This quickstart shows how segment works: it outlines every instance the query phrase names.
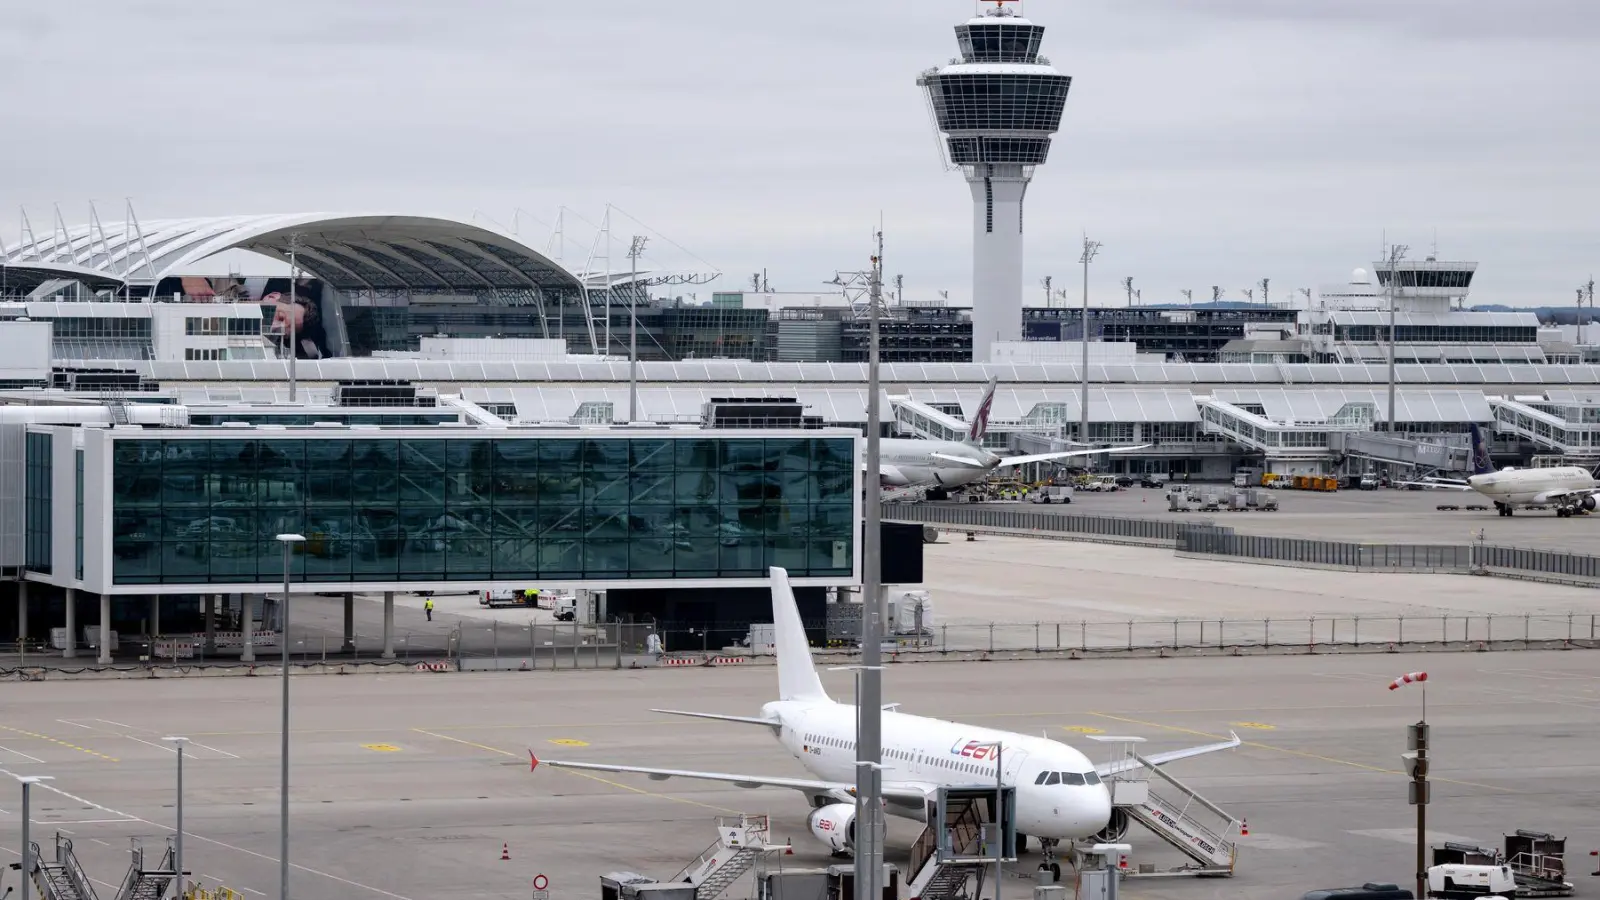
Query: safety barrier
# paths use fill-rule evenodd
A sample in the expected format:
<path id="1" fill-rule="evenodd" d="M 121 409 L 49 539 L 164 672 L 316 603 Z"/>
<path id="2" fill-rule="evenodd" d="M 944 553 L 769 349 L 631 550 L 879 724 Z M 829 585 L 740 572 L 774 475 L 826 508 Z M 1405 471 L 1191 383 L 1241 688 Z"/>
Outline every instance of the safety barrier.
<path id="1" fill-rule="evenodd" d="M 884 504 L 881 513 L 883 521 L 922 523 L 944 526 L 959 532 L 963 526 L 979 529 L 996 529 L 1019 532 L 1045 532 L 1062 535 L 1081 535 L 1113 542 L 1145 545 L 1159 543 L 1171 546 L 1176 540 L 1180 523 L 1167 520 L 1054 513 L 1041 510 L 976 505 Z"/>
<path id="2" fill-rule="evenodd" d="M 682 667 L 693 666 L 702 664 L 702 661 L 698 659 L 682 657 L 664 657 L 658 660 L 658 665 L 668 667 Z"/>
<path id="3" fill-rule="evenodd" d="M 428 672 L 426 671 L 439 672 L 448 671 L 450 667 L 446 662 L 439 661 L 419 663 L 415 665 L 415 670 L 419 672 Z"/>

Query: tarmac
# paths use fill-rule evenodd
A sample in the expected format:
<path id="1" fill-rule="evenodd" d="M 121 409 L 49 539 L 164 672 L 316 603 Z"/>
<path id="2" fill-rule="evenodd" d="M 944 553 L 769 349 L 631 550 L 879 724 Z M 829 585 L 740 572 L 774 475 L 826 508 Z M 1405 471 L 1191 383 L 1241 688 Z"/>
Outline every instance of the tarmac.
<path id="1" fill-rule="evenodd" d="M 1588 851 L 1600 846 L 1600 662 L 1587 652 L 1369 657 L 1293 657 L 901 666 L 890 668 L 884 695 L 903 710 L 1066 739 L 1098 759 L 1105 751 L 1084 739 L 1094 733 L 1143 735 L 1152 751 L 1208 742 L 1235 729 L 1247 742 L 1241 749 L 1173 764 L 1172 772 L 1249 824 L 1232 880 L 1131 880 L 1123 887 L 1130 898 L 1278 898 L 1370 880 L 1410 883 L 1415 818 L 1399 768 L 1406 727 L 1422 713 L 1421 689 L 1385 690 L 1390 678 L 1425 668 L 1434 760 L 1430 839 L 1498 844 L 1503 833 L 1525 827 L 1569 836 L 1574 869 L 1587 873 Z M 598 875 L 622 869 L 668 879 L 712 841 L 718 814 L 771 814 L 774 837 L 794 841 L 783 866 L 823 866 L 830 859 L 805 830 L 803 801 L 788 792 L 529 768 L 528 755 L 776 775 L 802 774 L 761 729 L 660 716 L 650 706 L 749 714 L 774 695 L 774 672 L 692 668 L 570 673 L 293 678 L 291 889 L 295 898 L 527 900 L 535 875 L 545 875 L 552 900 L 595 896 Z M 160 738 L 177 733 L 191 738 L 185 769 L 186 863 L 203 885 L 227 885 L 248 897 L 277 896 L 279 691 L 276 677 L 145 682 L 47 682 L 7 689 L 0 713 L 0 768 L 13 774 L 48 774 L 56 779 L 35 790 L 33 837 L 48 849 L 57 829 L 71 838 L 104 897 L 123 876 L 131 837 L 158 853 L 174 822 L 174 754 Z M 15 787 L 0 795 L 0 858 L 16 858 L 18 823 Z M 1134 864 L 1177 865 L 1182 859 L 1134 826 Z M 918 825 L 891 819 L 890 860 L 903 862 Z M 1007 879 L 1005 896 L 1024 897 L 1034 858 L 1024 857 Z M 849 701 L 849 673 L 824 672 L 832 696 Z M 748 878 L 725 896 L 752 897 Z"/>
<path id="2" fill-rule="evenodd" d="M 1600 547 L 1600 514 L 1560 520 L 1554 510 L 1519 510 L 1511 517 L 1501 517 L 1491 508 L 1485 511 L 1440 511 L 1438 505 L 1490 505 L 1488 500 L 1473 492 L 1391 489 L 1320 492 L 1286 489 L 1271 490 L 1281 507 L 1276 512 L 1170 512 L 1164 490 L 1134 487 L 1113 492 L 1076 492 L 1070 505 L 1021 503 L 1022 508 L 1063 513 L 1189 521 L 1209 520 L 1244 533 L 1372 543 L 1432 543 L 1465 544 L 1475 541 L 1480 529 L 1487 544 L 1592 554 Z M 1198 491 L 1231 494 L 1233 487 L 1217 484 L 1195 484 Z"/>

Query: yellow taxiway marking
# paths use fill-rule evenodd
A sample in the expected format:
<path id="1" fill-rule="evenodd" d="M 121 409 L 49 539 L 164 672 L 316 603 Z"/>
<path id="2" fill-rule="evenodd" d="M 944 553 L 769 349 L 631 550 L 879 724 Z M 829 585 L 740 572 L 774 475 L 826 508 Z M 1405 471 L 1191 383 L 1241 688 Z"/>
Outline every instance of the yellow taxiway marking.
<path id="1" fill-rule="evenodd" d="M 365 749 L 377 752 L 398 752 L 402 749 L 397 746 L 385 743 L 370 743 L 360 745 Z"/>
<path id="2" fill-rule="evenodd" d="M 1242 745 L 1309 759 L 1385 774 L 1407 776 L 1405 772 L 1278 746 L 1251 741 L 1241 741 Z M 1091 715 L 1115 721 L 1193 735 L 1218 740 L 1224 739 L 1223 736 L 1197 730 L 1091 711 Z M 1430 776 L 1431 781 L 1476 787 L 1509 794 L 1517 794 L 1521 791 L 1501 786 Z"/>
<path id="3" fill-rule="evenodd" d="M 19 734 L 39 739 L 75 750 L 102 759 L 112 762 L 120 762 L 117 758 L 80 746 L 41 734 L 8 726 L 0 725 L 0 729 Z"/>
<path id="4" fill-rule="evenodd" d="M 637 794 L 660 798 L 734 815 L 740 815 L 739 811 L 680 797 L 653 792 L 581 771 L 569 769 L 559 769 L 568 774 L 582 777 Z M 473 747 L 490 753 L 522 759 L 523 755 L 487 745 L 413 727 L 412 731 L 449 741 Z"/>
<path id="5" fill-rule="evenodd" d="M 1096 727 L 1080 725 L 1073 725 L 1069 726 L 1060 726 L 1066 731 L 1083 734 L 1103 734 L 1105 730 Z"/>
<path id="6" fill-rule="evenodd" d="M 557 739 L 549 739 L 548 742 L 556 745 L 576 747 L 584 747 L 589 746 L 589 742 L 577 739 L 563 738 Z"/>
<path id="7" fill-rule="evenodd" d="M 1276 726 L 1270 724 L 1255 722 L 1248 722 L 1242 721 L 1229 723 L 1236 727 L 1258 730 L 1264 730 L 1268 731 L 1276 729 Z"/>

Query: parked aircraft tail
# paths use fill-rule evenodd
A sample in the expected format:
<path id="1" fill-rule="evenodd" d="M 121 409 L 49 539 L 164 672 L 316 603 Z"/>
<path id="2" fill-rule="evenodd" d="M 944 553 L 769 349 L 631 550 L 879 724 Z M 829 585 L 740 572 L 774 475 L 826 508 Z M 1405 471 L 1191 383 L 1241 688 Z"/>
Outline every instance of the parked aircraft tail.
<path id="1" fill-rule="evenodd" d="M 983 438 L 988 430 L 997 384 L 997 377 L 991 377 L 981 401 L 970 421 L 968 433 L 964 443 L 973 446 L 981 446 Z"/>
<path id="2" fill-rule="evenodd" d="M 816 670 L 797 605 L 784 568 L 770 567 L 775 648 L 779 678 L 779 699 L 829 701 Z"/>
<path id="3" fill-rule="evenodd" d="M 1487 441 L 1476 422 L 1469 425 L 1471 444 L 1471 474 L 1476 475 L 1493 472 L 1494 468 L 1490 456 Z"/>

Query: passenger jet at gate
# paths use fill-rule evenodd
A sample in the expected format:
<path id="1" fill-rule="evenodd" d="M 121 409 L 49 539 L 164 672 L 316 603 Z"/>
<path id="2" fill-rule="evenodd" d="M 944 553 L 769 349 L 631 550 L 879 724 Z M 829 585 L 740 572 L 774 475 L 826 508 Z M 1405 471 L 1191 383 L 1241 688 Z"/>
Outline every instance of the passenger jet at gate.
<path id="1" fill-rule="evenodd" d="M 1002 782 L 1016 789 L 1015 818 L 1020 850 L 1030 834 L 1050 853 L 1059 842 L 1088 838 L 1114 842 L 1126 832 L 1130 820 L 1123 811 L 1113 809 L 1110 793 L 1102 778 L 1140 766 L 1131 758 L 1095 766 L 1079 750 L 1051 739 L 895 712 L 892 704 L 882 714 L 882 788 L 887 814 L 926 822 L 928 802 L 942 785 L 968 787 L 995 783 L 997 762 L 1003 766 Z M 765 704 L 758 717 L 658 709 L 652 711 L 766 728 L 787 753 L 797 759 L 810 777 L 763 776 L 570 761 L 543 761 L 545 765 L 574 769 L 643 774 L 654 780 L 685 778 L 722 782 L 746 788 L 777 787 L 800 791 L 812 808 L 807 822 L 810 832 L 839 856 L 853 850 L 856 755 L 856 710 L 829 698 L 818 677 L 785 569 L 771 568 L 779 699 Z M 1235 734 L 1230 741 L 1144 756 L 1153 765 L 1238 747 L 1240 742 Z M 541 762 L 529 752 L 534 769 Z"/>
<path id="2" fill-rule="evenodd" d="M 1554 506 L 1558 517 L 1567 517 L 1596 511 L 1600 485 L 1589 470 L 1576 466 L 1547 467 L 1520 469 L 1507 467 L 1497 471 L 1493 468 L 1484 436 L 1476 424 L 1470 424 L 1472 473 L 1466 480 L 1434 478 L 1419 482 L 1398 482 L 1403 486 L 1476 492 L 1493 502 L 1498 514 L 1503 517 L 1511 516 L 1517 507 L 1534 506 Z"/>
<path id="3" fill-rule="evenodd" d="M 998 469 L 1037 462 L 1055 462 L 1077 457 L 1124 453 L 1147 448 L 1149 444 L 1126 447 L 1049 452 L 1029 455 L 1005 457 L 983 448 L 982 441 L 987 432 L 998 379 L 991 378 L 969 426 L 966 438 L 961 441 L 885 438 L 880 441 L 879 476 L 883 484 L 896 487 L 935 486 L 941 489 L 955 488 L 985 478 Z"/>

